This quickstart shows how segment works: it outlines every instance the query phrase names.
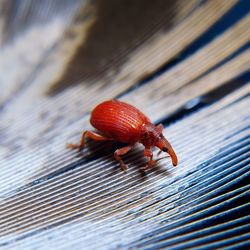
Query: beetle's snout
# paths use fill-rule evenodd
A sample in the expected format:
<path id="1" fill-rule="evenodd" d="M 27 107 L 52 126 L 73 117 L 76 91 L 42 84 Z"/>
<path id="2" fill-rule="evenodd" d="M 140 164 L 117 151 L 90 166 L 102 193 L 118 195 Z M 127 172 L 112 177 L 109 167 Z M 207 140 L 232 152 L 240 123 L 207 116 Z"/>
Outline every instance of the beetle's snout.
<path id="1" fill-rule="evenodd" d="M 165 139 L 162 139 L 158 142 L 156 144 L 157 147 L 159 148 L 164 152 L 168 153 L 170 155 L 172 162 L 173 166 L 176 166 L 178 163 L 178 159 L 176 154 L 175 153 L 175 152 L 169 142 L 164 138 Z"/>
<path id="2" fill-rule="evenodd" d="M 173 166 L 177 166 L 178 162 L 178 159 L 175 153 L 175 152 L 172 147 L 170 148 L 163 148 L 167 150 L 166 151 L 162 150 L 165 152 L 167 152 L 170 156 L 171 157 Z"/>

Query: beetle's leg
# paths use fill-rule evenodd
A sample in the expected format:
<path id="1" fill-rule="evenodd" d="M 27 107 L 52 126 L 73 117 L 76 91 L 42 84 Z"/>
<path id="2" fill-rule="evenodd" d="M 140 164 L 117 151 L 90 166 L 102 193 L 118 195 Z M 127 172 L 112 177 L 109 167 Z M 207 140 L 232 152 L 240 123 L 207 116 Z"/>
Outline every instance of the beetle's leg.
<path id="1" fill-rule="evenodd" d="M 80 150 L 84 148 L 85 144 L 85 138 L 90 138 L 96 141 L 102 141 L 111 140 L 113 139 L 100 135 L 97 133 L 90 131 L 84 131 L 82 135 L 81 140 L 79 144 L 67 144 L 67 148 L 74 149 L 78 149 Z"/>
<path id="2" fill-rule="evenodd" d="M 120 156 L 125 154 L 133 147 L 129 146 L 127 146 L 116 150 L 114 154 L 114 156 L 117 161 L 119 161 L 121 169 L 124 171 L 128 170 L 127 169 L 127 165 L 125 164 Z"/>
<path id="3" fill-rule="evenodd" d="M 156 164 L 156 161 L 153 160 L 153 154 L 150 148 L 145 148 L 144 151 L 144 156 L 149 157 L 149 161 L 148 161 L 146 166 L 141 169 L 144 170 L 148 169 L 152 167 Z"/>

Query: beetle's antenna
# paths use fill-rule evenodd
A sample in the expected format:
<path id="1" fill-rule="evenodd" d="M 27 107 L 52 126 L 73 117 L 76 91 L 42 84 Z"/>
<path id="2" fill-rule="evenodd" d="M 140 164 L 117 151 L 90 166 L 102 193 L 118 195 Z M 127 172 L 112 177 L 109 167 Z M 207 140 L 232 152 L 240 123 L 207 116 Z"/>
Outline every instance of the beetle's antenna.
<path id="1" fill-rule="evenodd" d="M 165 156 L 160 158 L 159 158 L 154 161 L 157 162 L 163 159 L 171 157 L 169 156 Z"/>

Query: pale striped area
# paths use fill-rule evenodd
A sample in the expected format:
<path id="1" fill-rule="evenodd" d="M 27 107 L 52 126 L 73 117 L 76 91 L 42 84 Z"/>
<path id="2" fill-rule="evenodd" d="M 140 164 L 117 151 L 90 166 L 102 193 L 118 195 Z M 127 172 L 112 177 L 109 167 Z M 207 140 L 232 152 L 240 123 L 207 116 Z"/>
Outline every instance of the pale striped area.
<path id="1" fill-rule="evenodd" d="M 146 163 L 140 145 L 123 158 L 130 168 L 126 174 L 122 172 L 106 144 L 97 144 L 90 142 L 82 154 L 65 149 L 66 142 L 79 142 L 82 130 L 92 129 L 89 123 L 89 110 L 102 100 L 121 95 L 120 99 L 135 105 L 153 121 L 164 120 L 189 102 L 223 86 L 227 87 L 229 82 L 240 83 L 239 78 L 250 69 L 249 49 L 240 50 L 249 42 L 249 15 L 243 17 L 200 49 L 146 83 L 136 86 L 145 76 L 150 75 L 177 56 L 203 34 L 237 3 L 237 1 L 211 1 L 200 2 L 190 0 L 188 4 L 177 0 L 178 15 L 169 14 L 173 22 L 171 29 L 164 31 L 164 20 L 158 20 L 149 28 L 147 36 L 138 38 L 138 46 L 122 52 L 128 57 L 117 72 L 112 72 L 112 66 L 108 78 L 102 74 L 96 76 L 96 82 L 91 82 L 86 76 L 82 76 L 82 85 L 76 85 L 50 97 L 43 94 L 62 76 L 63 72 L 77 54 L 77 44 L 84 41 L 88 27 L 81 22 L 76 30 L 76 37 L 68 40 L 67 33 L 40 62 L 36 70 L 18 68 L 23 75 L 22 81 L 31 71 L 33 75 L 27 84 L 11 82 L 0 103 L 7 103 L 0 111 L 0 249 L 157 249 L 161 248 L 174 249 L 212 249 L 245 247 L 249 240 L 249 203 L 250 188 L 249 184 L 250 152 L 249 123 L 250 87 L 249 80 L 221 99 L 165 127 L 164 133 L 173 146 L 180 160 L 178 167 L 173 167 L 169 158 L 161 160 L 158 167 L 144 175 L 138 170 Z M 59 57 L 66 46 L 70 53 Z M 75 24 L 73 19 L 68 29 L 68 33 Z M 83 4 L 76 17 L 85 10 Z M 47 43 L 52 44 L 57 34 Z M 123 54 L 117 54 L 117 63 Z"/>
<path id="2" fill-rule="evenodd" d="M 64 11 L 57 7 L 58 3 L 52 2 L 48 2 L 38 10 L 38 8 L 32 9 L 35 4 L 35 1 L 25 1 L 21 2 L 19 7 L 13 15 L 17 15 L 10 18 L 11 12 L 9 13 L 11 5 L 15 8 L 14 4 L 9 3 L 12 1 L 0 1 L 0 13 L 2 12 L 0 19 L 0 48 L 1 53 L 0 60 L 0 82 L 1 86 L 0 101 L 0 107 L 17 93 L 28 85 L 37 69 L 46 56 L 51 50 L 55 44 L 59 41 L 65 30 L 65 26 L 71 19 L 80 3 L 78 0 L 70 5 L 64 3 Z M 37 20 L 32 24 L 32 13 L 34 16 L 34 12 L 41 18 L 40 22 Z M 14 23 L 8 23 L 9 17 Z M 8 41 L 1 41 L 1 40 L 6 38 Z"/>
<path id="3" fill-rule="evenodd" d="M 236 134 L 232 139 L 227 136 L 247 127 L 249 123 L 247 108 L 250 100 L 244 99 L 233 106 L 218 110 L 219 103 L 201 112 L 199 117 L 193 116 L 177 123 L 167 129 L 169 134 L 175 139 L 176 149 L 181 160 L 180 165 L 176 168 L 171 167 L 167 160 L 162 161 L 162 165 L 168 165 L 167 172 L 151 171 L 148 175 L 146 180 L 140 181 L 136 156 L 133 155 L 126 160 L 130 163 L 130 171 L 126 176 L 119 171 L 114 174 L 111 162 L 112 155 L 105 162 L 79 165 L 73 172 L 69 172 L 55 178 L 23 191 L 18 197 L 14 196 L 5 208 L 2 219 L 2 231 L 6 240 L 11 236 L 18 235 L 54 224 L 69 218 L 75 218 L 75 224 L 66 226 L 65 224 L 40 234 L 33 236 L 33 244 L 39 244 L 45 241 L 47 235 L 57 229 L 63 237 L 63 231 L 69 229 L 74 231 L 73 240 L 87 243 L 99 235 L 101 242 L 91 243 L 96 247 L 104 247 L 106 230 L 112 236 L 106 244 L 115 244 L 119 238 L 120 229 L 128 237 L 135 240 L 135 234 L 139 236 L 154 229 L 162 220 L 171 221 L 170 218 L 180 217 L 184 220 L 196 214 L 189 215 L 188 211 L 193 209 L 197 210 L 197 216 L 209 208 L 212 210 L 214 203 L 220 206 L 219 202 L 215 203 L 216 200 L 229 200 L 245 194 L 248 190 L 247 186 L 228 194 L 223 193 L 222 197 L 211 195 L 218 192 L 232 182 L 247 175 L 249 170 L 249 147 L 249 137 L 247 140 L 249 129 Z M 208 155 L 212 156 L 219 151 L 217 158 L 206 164 L 201 168 L 196 168 L 207 159 Z M 188 202 L 187 195 L 181 195 L 189 192 L 192 198 L 192 203 Z M 202 135 L 203 144 L 196 144 L 197 140 Z M 208 126 L 202 126 L 204 117 L 206 117 Z M 192 183 L 198 185 L 200 189 L 195 188 Z M 26 196 L 26 205 L 22 197 Z M 80 234 L 84 226 L 84 235 Z M 92 221 L 88 227 L 85 223 Z M 223 121 L 217 118 L 223 116 Z M 187 128 L 183 132 L 183 125 Z M 8 211 L 15 212 L 11 215 Z M 26 244 L 31 244 L 29 239 Z M 14 202 L 20 200 L 14 206 Z M 182 212 L 187 216 L 181 216 Z M 231 159 L 228 164 L 227 159 Z M 207 183 L 211 183 L 209 187 Z M 199 204 L 198 208 L 195 204 Z"/>

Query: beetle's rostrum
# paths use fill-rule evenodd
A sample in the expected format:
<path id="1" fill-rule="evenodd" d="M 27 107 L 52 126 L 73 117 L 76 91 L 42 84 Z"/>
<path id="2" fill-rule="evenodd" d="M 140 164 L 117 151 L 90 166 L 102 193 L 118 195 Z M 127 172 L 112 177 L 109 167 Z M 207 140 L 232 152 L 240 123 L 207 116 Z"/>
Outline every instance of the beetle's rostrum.
<path id="1" fill-rule="evenodd" d="M 67 146 L 72 149 L 77 149 L 81 150 L 85 145 L 85 139 L 90 138 L 97 141 L 117 141 L 127 143 L 127 146 L 117 149 L 114 154 L 115 159 L 120 163 L 121 170 L 126 170 L 127 166 L 122 160 L 121 156 L 127 153 L 136 143 L 140 143 L 144 145 L 144 156 L 148 157 L 149 159 L 145 168 L 142 169 L 152 168 L 156 162 L 153 158 L 152 147 L 156 146 L 160 149 L 159 153 L 162 151 L 168 153 L 171 157 L 173 166 L 178 165 L 178 160 L 174 150 L 162 133 L 164 126 L 161 124 L 155 126 L 148 117 L 143 114 L 140 110 L 129 104 L 116 100 L 109 100 L 101 103 L 94 108 L 91 114 L 90 122 L 94 128 L 98 130 L 97 132 L 89 131 L 84 131 L 81 140 L 79 144 L 68 144 Z"/>

